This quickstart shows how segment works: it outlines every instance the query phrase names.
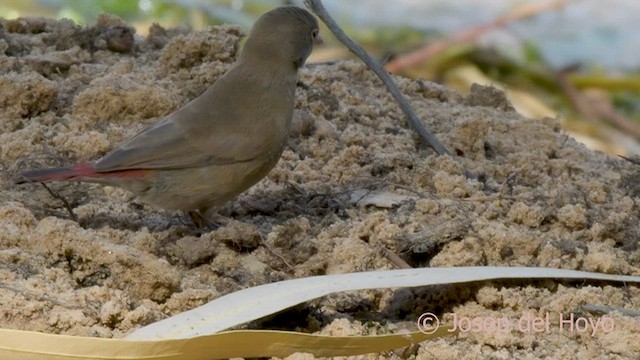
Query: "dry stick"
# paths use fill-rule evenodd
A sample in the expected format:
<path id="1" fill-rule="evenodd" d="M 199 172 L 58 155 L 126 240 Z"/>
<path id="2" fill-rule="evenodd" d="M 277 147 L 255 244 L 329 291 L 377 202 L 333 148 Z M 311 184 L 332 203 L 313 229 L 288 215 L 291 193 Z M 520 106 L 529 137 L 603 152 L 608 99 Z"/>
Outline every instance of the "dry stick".
<path id="1" fill-rule="evenodd" d="M 601 314 L 609 314 L 615 312 L 620 312 L 622 315 L 630 317 L 640 317 L 640 311 L 622 308 L 620 307 L 612 307 L 603 305 L 593 304 L 585 304 L 581 306 L 582 310 L 592 313 Z"/>
<path id="2" fill-rule="evenodd" d="M 452 156 L 450 152 L 427 130 L 425 126 L 414 112 L 409 103 L 387 72 L 359 45 L 347 36 L 328 13 L 320 0 L 306 0 L 305 3 L 326 25 L 332 32 L 340 42 L 344 44 L 348 49 L 362 60 L 382 81 L 385 85 L 404 113 L 409 123 L 416 131 L 422 140 L 439 155 L 445 155 Z M 476 175 L 464 167 L 465 176 L 470 179 L 475 179 Z"/>
<path id="3" fill-rule="evenodd" d="M 588 121 L 600 124 L 604 121 L 608 122 L 616 128 L 626 134 L 632 137 L 636 140 L 640 140 L 640 127 L 632 120 L 619 113 L 612 107 L 600 105 L 598 102 L 591 101 L 586 97 L 572 84 L 567 75 L 566 71 L 561 70 L 555 73 L 555 77 L 560 90 L 567 96 L 569 100 L 580 114 Z"/>
<path id="4" fill-rule="evenodd" d="M 635 158 L 627 157 L 621 155 L 617 155 L 621 158 L 630 162 L 635 165 L 640 165 L 640 159 Z"/>
<path id="5" fill-rule="evenodd" d="M 475 40 L 485 33 L 513 22 L 534 16 L 540 13 L 560 8 L 577 0 L 551 0 L 544 3 L 527 4 L 517 8 L 505 15 L 500 17 L 495 20 L 488 23 L 464 29 L 454 34 L 451 38 L 434 42 L 427 45 L 422 48 L 408 54 L 397 57 L 385 66 L 388 71 L 395 73 L 406 69 L 426 61 L 435 55 L 453 46 L 451 45 L 469 43 Z"/>
<path id="6" fill-rule="evenodd" d="M 285 259 L 283 255 L 271 248 L 267 242 L 261 238 L 261 240 L 260 240 L 263 245 L 272 255 L 276 257 L 286 265 L 290 271 L 293 271 L 295 268 Z"/>
<path id="7" fill-rule="evenodd" d="M 73 213 L 73 209 L 69 202 L 61 195 L 57 193 L 52 190 L 44 183 L 40 183 L 49 193 L 51 196 L 57 199 L 62 201 L 63 205 L 67 211 L 70 217 L 73 221 L 78 222 L 78 220 L 77 216 Z"/>
<path id="8" fill-rule="evenodd" d="M 27 299 L 33 299 L 45 302 L 49 302 L 55 305 L 69 309 L 81 309 L 84 307 L 78 306 L 71 306 L 58 301 L 52 298 L 45 294 L 39 294 L 35 292 L 30 291 L 21 289 L 5 284 L 0 284 L 0 289 L 4 289 L 21 295 Z"/>
<path id="9" fill-rule="evenodd" d="M 411 269 L 412 267 L 399 256 L 390 250 L 386 248 L 381 249 L 384 255 L 390 262 L 396 266 L 401 269 Z"/>

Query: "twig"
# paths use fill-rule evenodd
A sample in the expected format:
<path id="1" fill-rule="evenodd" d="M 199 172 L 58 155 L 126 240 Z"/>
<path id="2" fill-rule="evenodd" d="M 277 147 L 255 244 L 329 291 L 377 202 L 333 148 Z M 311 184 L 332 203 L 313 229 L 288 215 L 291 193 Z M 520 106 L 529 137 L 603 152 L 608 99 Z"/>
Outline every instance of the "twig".
<path id="1" fill-rule="evenodd" d="M 626 157 L 621 155 L 617 155 L 621 158 L 630 162 L 635 165 L 640 165 L 640 159 L 632 157 Z"/>
<path id="2" fill-rule="evenodd" d="M 630 317 L 640 317 L 640 311 L 636 310 L 632 310 L 618 307 L 612 307 L 603 305 L 591 304 L 585 304 L 581 306 L 582 310 L 591 313 L 604 314 L 608 314 L 614 312 L 620 312 L 622 315 Z"/>
<path id="3" fill-rule="evenodd" d="M 526 4 L 491 22 L 464 29 L 447 39 L 434 42 L 429 44 L 418 50 L 402 56 L 397 57 L 386 65 L 386 69 L 392 73 L 398 72 L 424 62 L 441 52 L 454 45 L 459 44 L 469 43 L 474 41 L 485 33 L 513 22 L 536 15 L 542 12 L 562 7 L 575 0 L 551 0 L 545 3 Z"/>
<path id="4" fill-rule="evenodd" d="M 484 202 L 498 200 L 525 200 L 529 197 L 523 195 L 515 196 L 496 194 L 497 195 L 481 196 L 458 199 L 461 201 L 478 202 Z"/>
<path id="5" fill-rule="evenodd" d="M 70 217 L 73 221 L 78 222 L 78 218 L 77 217 L 73 212 L 73 210 L 69 202 L 63 196 L 56 193 L 51 190 L 45 183 L 41 183 L 42 186 L 48 191 L 51 196 L 57 199 L 62 201 L 63 205 L 69 214 Z"/>
<path id="6" fill-rule="evenodd" d="M 452 156 L 450 152 L 427 130 L 425 126 L 412 109 L 409 103 L 387 72 L 358 44 L 347 36 L 341 28 L 337 24 L 324 7 L 321 0 L 306 0 L 305 3 L 326 25 L 332 32 L 340 42 L 344 44 L 347 48 L 361 59 L 383 82 L 404 113 L 409 123 L 416 131 L 422 140 L 439 155 L 445 155 Z M 476 178 L 475 174 L 465 168 L 464 171 L 467 178 L 472 179 Z"/>
<path id="7" fill-rule="evenodd" d="M 271 248 L 271 247 L 261 236 L 260 240 L 262 244 L 267 250 L 269 252 L 274 256 L 284 263 L 284 265 L 290 270 L 288 271 L 293 271 L 295 268 L 285 259 L 283 255 Z"/>
<path id="8" fill-rule="evenodd" d="M 599 122 L 598 116 L 594 110 L 591 107 L 589 103 L 580 92 L 577 88 L 575 88 L 566 76 L 566 70 L 562 70 L 555 73 L 555 79 L 559 88 L 566 96 L 573 105 L 576 110 L 580 113 L 585 120 L 595 123 Z"/>
<path id="9" fill-rule="evenodd" d="M 52 298 L 45 294 L 39 294 L 35 292 L 30 291 L 21 289 L 5 284 L 0 284 L 0 289 L 4 289 L 21 295 L 28 299 L 34 299 L 38 301 L 48 302 L 58 306 L 63 307 L 67 309 L 83 309 L 79 306 L 73 306 L 63 303 Z"/>
<path id="10" fill-rule="evenodd" d="M 385 256 L 390 262 L 396 266 L 401 269 L 411 269 L 412 267 L 399 256 L 393 252 L 386 248 L 382 248 L 382 251 Z"/>
<path id="11" fill-rule="evenodd" d="M 576 109 L 586 120 L 596 123 L 601 123 L 605 120 L 618 129 L 634 138 L 636 140 L 640 140 L 640 127 L 632 120 L 619 113 L 611 106 L 604 105 L 596 101 L 592 101 L 583 95 L 572 83 L 569 79 L 567 70 L 562 70 L 555 73 L 557 82 L 559 87 L 565 94 Z"/>
<path id="12" fill-rule="evenodd" d="M 408 186 L 398 183 L 390 181 L 386 179 L 381 179 L 371 176 L 360 176 L 357 178 L 361 178 L 372 182 L 365 186 L 373 187 L 374 186 L 378 187 L 379 186 L 384 188 L 388 186 L 403 190 L 418 196 L 423 199 L 433 198 L 428 195 Z M 353 189 L 358 190 L 359 189 Z"/>

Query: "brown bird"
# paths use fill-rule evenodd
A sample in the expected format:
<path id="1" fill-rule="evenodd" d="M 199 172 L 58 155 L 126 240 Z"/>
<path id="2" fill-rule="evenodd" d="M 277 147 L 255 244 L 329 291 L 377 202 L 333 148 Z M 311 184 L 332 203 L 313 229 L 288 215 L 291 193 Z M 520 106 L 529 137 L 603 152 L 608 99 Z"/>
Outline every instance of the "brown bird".
<path id="1" fill-rule="evenodd" d="M 197 226 L 202 227 L 217 208 L 258 182 L 276 165 L 285 147 L 293 113 L 298 70 L 310 55 L 314 44 L 320 41 L 317 20 L 307 11 L 301 8 L 289 6 L 277 8 L 266 13 L 257 20 L 235 64 L 199 97 L 140 132 L 98 160 L 61 168 L 36 169 L 23 173 L 17 183 L 57 181 L 83 181 L 121 187 L 136 194 L 144 201 L 152 205 L 173 211 L 187 211 Z"/>

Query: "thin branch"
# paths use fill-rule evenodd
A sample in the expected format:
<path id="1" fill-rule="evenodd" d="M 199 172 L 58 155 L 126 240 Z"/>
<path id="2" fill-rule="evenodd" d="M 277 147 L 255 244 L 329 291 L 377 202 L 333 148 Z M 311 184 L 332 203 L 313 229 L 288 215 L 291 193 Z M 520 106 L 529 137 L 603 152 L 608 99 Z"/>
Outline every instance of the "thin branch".
<path id="1" fill-rule="evenodd" d="M 494 29 L 503 27 L 510 23 L 537 15 L 543 12 L 560 8 L 576 0 L 551 0 L 544 3 L 526 4 L 488 23 L 483 24 L 466 28 L 456 33 L 447 39 L 436 41 L 408 54 L 396 57 L 385 66 L 388 71 L 395 73 L 425 62 L 437 54 L 440 53 L 454 45 L 469 43 L 474 41 L 482 35 Z"/>
<path id="2" fill-rule="evenodd" d="M 640 165 L 640 159 L 635 157 L 627 157 L 620 155 L 618 155 L 619 157 L 632 163 L 632 164 L 639 165 Z"/>
<path id="3" fill-rule="evenodd" d="M 568 77 L 568 70 L 562 70 L 555 73 L 556 80 L 560 89 L 566 96 L 580 114 L 587 120 L 594 123 L 601 124 L 605 121 L 624 133 L 632 137 L 636 140 L 640 140 L 640 127 L 631 119 L 617 112 L 612 105 L 603 103 L 590 99 L 574 86 Z"/>
<path id="4" fill-rule="evenodd" d="M 381 250 L 384 256 L 393 264 L 398 268 L 403 269 L 410 269 L 413 267 L 410 265 L 406 262 L 398 255 L 390 250 L 386 248 L 382 248 Z"/>
<path id="5" fill-rule="evenodd" d="M 63 307 L 67 309 L 83 309 L 79 306 L 73 306 L 63 303 L 52 298 L 45 294 L 39 294 L 35 292 L 21 289 L 5 284 L 0 284 L 0 289 L 4 289 L 21 295 L 27 299 L 34 299 L 38 301 L 47 302 L 51 303 L 58 306 Z"/>
<path id="6" fill-rule="evenodd" d="M 290 271 L 294 271 L 295 267 L 288 262 L 284 257 L 283 255 L 276 251 L 261 237 L 261 239 L 260 240 L 262 244 L 267 250 L 269 252 L 278 259 L 285 264 L 285 265 L 289 270 Z"/>
<path id="7" fill-rule="evenodd" d="M 62 201 L 64 207 L 67 211 L 70 217 L 73 221 L 78 222 L 78 220 L 77 216 L 73 213 L 73 209 L 69 202 L 68 202 L 66 198 L 50 189 L 45 183 L 40 183 L 49 193 L 52 197 L 61 201 Z"/>
<path id="8" fill-rule="evenodd" d="M 601 314 L 609 314 L 615 312 L 620 312 L 622 315 L 630 317 L 640 317 L 640 311 L 636 310 L 627 309 L 619 307 L 612 307 L 603 305 L 593 304 L 585 304 L 581 306 L 582 310 L 590 313 Z"/>
<path id="9" fill-rule="evenodd" d="M 337 24 L 324 7 L 321 0 L 306 0 L 305 3 L 326 25 L 332 32 L 340 42 L 344 44 L 348 49 L 362 60 L 382 81 L 385 85 L 404 113 L 409 123 L 416 131 L 423 142 L 434 150 L 439 155 L 445 155 L 452 156 L 450 152 L 429 132 L 425 126 L 412 109 L 408 101 L 401 92 L 388 73 L 358 44 L 347 36 L 341 28 Z M 465 168 L 464 171 L 467 178 L 474 179 L 476 178 L 475 174 Z"/>

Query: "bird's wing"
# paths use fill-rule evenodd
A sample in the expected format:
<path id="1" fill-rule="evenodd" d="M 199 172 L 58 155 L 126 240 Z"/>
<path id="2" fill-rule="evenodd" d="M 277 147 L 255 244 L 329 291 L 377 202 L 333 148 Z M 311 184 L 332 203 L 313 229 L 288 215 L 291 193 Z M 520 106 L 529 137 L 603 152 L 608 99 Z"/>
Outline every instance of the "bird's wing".
<path id="1" fill-rule="evenodd" d="M 204 152 L 194 146 L 192 141 L 188 141 L 185 129 L 171 114 L 158 122 L 146 128 L 95 163 L 96 170 L 100 172 L 133 169 L 164 169 L 197 167 L 214 164 L 223 164 L 249 160 L 251 159 L 237 159 L 233 157 L 225 157 L 225 152 L 219 152 L 215 154 Z M 224 148 L 224 143 L 232 141 L 233 135 L 216 139 L 220 146 Z"/>
<path id="2" fill-rule="evenodd" d="M 216 164 L 224 164 L 251 161 L 261 156 L 268 156 L 280 151 L 285 140 L 293 110 L 293 98 L 295 91 L 296 72 L 294 71 L 278 83 L 264 82 L 260 76 L 248 76 L 242 73 L 248 69 L 234 67 L 195 100 L 142 131 L 126 142 L 106 155 L 95 164 L 96 170 L 101 172 L 131 169 L 168 169 L 198 167 Z"/>

